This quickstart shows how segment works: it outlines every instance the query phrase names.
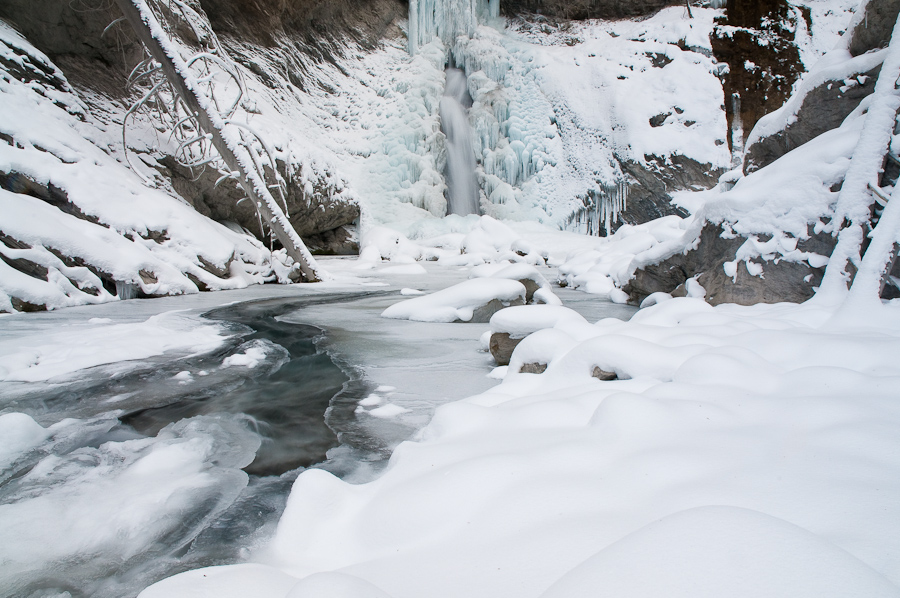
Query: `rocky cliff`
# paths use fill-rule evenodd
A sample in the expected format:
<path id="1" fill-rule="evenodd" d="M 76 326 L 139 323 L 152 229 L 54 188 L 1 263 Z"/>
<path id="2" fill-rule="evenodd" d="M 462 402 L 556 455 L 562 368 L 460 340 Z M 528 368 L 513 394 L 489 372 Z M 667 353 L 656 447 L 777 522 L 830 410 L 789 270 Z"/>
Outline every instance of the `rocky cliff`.
<path id="1" fill-rule="evenodd" d="M 691 278 L 704 288 L 707 300 L 714 304 L 730 302 L 748 305 L 759 302 L 802 301 L 811 298 L 823 277 L 841 222 L 834 222 L 835 204 L 866 114 L 866 102 L 874 88 L 900 6 L 896 0 L 871 0 L 857 16 L 840 46 L 825 56 L 809 73 L 783 107 L 760 119 L 749 136 L 742 177 L 738 170 L 705 196 L 706 201 L 682 239 L 634 261 L 633 276 L 624 289 L 636 304 L 657 291 L 682 296 Z M 870 182 L 873 186 L 891 188 L 900 169 L 888 155 L 879 180 Z M 880 211 L 874 201 L 868 231 L 876 224 Z M 883 296 L 890 297 L 897 293 L 890 277 Z"/>

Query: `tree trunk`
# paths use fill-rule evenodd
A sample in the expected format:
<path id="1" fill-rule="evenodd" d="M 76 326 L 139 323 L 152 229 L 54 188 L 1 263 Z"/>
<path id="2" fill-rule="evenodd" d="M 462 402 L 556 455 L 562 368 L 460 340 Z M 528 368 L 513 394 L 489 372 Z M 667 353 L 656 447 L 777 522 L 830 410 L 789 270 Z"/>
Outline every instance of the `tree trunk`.
<path id="1" fill-rule="evenodd" d="M 210 106 L 210 99 L 200 92 L 200 87 L 184 60 L 144 0 L 116 0 L 124 15 L 150 54 L 161 66 L 166 79 L 193 115 L 204 132 L 212 136 L 212 143 L 229 170 L 240 173 L 239 182 L 250 200 L 254 202 L 261 215 L 290 256 L 299 266 L 306 282 L 318 282 L 324 279 L 323 273 L 268 189 L 264 179 L 257 171 L 253 160 L 246 149 L 239 142 L 239 134 L 235 126 L 223 121 Z"/>

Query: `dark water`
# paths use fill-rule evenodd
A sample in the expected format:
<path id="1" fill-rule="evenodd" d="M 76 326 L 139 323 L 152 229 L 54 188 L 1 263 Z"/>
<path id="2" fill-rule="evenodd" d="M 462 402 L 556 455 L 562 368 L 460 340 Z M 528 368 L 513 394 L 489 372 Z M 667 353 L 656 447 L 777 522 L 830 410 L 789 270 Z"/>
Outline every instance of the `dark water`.
<path id="1" fill-rule="evenodd" d="M 118 598 L 136 595 L 144 587 L 176 573 L 200 567 L 235 563 L 245 559 L 248 547 L 258 546 L 274 532 L 294 480 L 305 467 L 319 466 L 339 475 L 354 471 L 354 460 L 380 460 L 362 438 L 350 443 L 339 426 L 353 426 L 355 403 L 371 389 L 347 364 L 340 365 L 316 347 L 326 334 L 316 327 L 280 321 L 278 317 L 313 303 L 336 303 L 352 301 L 374 293 L 256 301 L 218 308 L 203 315 L 225 326 L 232 335 L 217 350 L 201 355 L 167 356 L 79 372 L 79 376 L 63 382 L 18 385 L 0 390 L 3 411 L 24 411 L 46 426 L 70 417 L 79 422 L 69 441 L 55 440 L 0 475 L 0 504 L 12 496 L 39 495 L 39 488 L 19 488 L 28 481 L 28 472 L 47 458 L 85 464 L 85 455 L 104 451 L 103 447 L 137 438 L 155 436 L 167 425 L 198 416 L 225 417 L 258 433 L 263 441 L 252 463 L 243 469 L 250 474 L 249 484 L 229 497 L 228 492 L 197 501 L 183 515 L 178 525 L 122 563 L 114 549 L 96 554 L 76 554 L 45 569 L 26 572 L 6 581 L 28 596 L 57 596 L 64 591 L 74 597 Z M 222 367 L 229 359 L 257 355 L 257 364 Z M 4 590 L 0 571 L 0 595 L 7 595 Z"/>
<path id="2" fill-rule="evenodd" d="M 303 307 L 304 301 L 277 299 L 227 306 L 203 315 L 208 318 L 245 326 L 254 332 L 243 337 L 241 347 L 264 347 L 276 355 L 274 360 L 251 369 L 243 368 L 246 377 L 210 387 L 203 378 L 193 377 L 202 387 L 186 393 L 172 404 L 135 411 L 119 419 L 145 435 L 154 435 L 166 425 L 184 418 L 215 413 L 244 413 L 253 419 L 264 441 L 255 460 L 245 471 L 257 475 L 278 475 L 298 467 L 308 467 L 324 460 L 328 450 L 338 445 L 338 437 L 325 423 L 325 414 L 333 398 L 344 390 L 351 378 L 326 354 L 317 351 L 316 342 L 323 334 L 319 328 L 277 321 L 276 317 Z M 204 364 L 194 364 L 194 369 L 202 369 Z"/>

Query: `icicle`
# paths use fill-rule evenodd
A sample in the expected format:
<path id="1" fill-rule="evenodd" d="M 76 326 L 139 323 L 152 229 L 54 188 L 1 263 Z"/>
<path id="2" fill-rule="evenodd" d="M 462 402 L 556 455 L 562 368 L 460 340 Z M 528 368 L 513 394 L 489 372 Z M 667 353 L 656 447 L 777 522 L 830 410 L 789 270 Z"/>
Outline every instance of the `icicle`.
<path id="1" fill-rule="evenodd" d="M 410 0 L 408 33 L 410 54 L 414 55 L 418 48 L 437 38 L 451 45 L 459 35 L 464 35 L 470 37 L 474 34 L 479 22 L 479 16 L 494 18 L 499 15 L 499 0 Z"/>
<path id="2" fill-rule="evenodd" d="M 732 96 L 732 125 L 731 129 L 732 145 L 732 168 L 737 168 L 741 166 L 743 162 L 744 145 L 743 126 L 741 114 L 741 96 L 735 92 Z"/>

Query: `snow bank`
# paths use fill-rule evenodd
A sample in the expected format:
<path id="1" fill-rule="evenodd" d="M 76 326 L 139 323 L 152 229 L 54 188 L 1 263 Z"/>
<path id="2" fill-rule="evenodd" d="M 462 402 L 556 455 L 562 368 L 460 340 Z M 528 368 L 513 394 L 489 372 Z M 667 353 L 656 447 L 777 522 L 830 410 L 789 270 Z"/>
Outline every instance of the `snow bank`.
<path id="1" fill-rule="evenodd" d="M 800 527 L 755 511 L 731 507 L 710 506 L 691 509 L 674 514 L 648 525 L 606 548 L 577 567 L 552 586 L 541 598 L 584 598 L 595 596 L 599 587 L 612 595 L 647 598 L 658 596 L 661 588 L 671 598 L 689 598 L 727 596 L 731 598 L 782 597 L 841 597 L 853 595 L 893 597 L 898 595 L 898 588 L 871 568 L 849 554 Z"/>

